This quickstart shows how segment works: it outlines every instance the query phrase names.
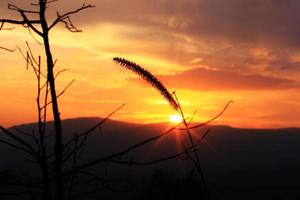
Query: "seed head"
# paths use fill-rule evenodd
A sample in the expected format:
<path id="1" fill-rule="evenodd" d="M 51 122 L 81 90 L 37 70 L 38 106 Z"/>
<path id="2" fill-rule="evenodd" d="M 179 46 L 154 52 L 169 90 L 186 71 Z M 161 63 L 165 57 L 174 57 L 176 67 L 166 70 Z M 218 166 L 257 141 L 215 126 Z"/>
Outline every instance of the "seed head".
<path id="1" fill-rule="evenodd" d="M 137 74 L 138 75 L 160 92 L 163 97 L 167 100 L 170 105 L 174 110 L 178 110 L 179 107 L 177 103 L 171 94 L 163 84 L 152 74 L 148 71 L 142 67 L 135 63 L 130 61 L 123 58 L 116 57 L 112 59 L 114 60 L 114 61 L 127 69 Z"/>

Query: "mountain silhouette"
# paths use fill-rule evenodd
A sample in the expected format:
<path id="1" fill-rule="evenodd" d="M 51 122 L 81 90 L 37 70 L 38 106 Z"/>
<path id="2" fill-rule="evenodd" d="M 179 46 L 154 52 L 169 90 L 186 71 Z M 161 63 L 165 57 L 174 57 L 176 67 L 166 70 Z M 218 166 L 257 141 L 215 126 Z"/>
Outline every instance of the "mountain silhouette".
<path id="1" fill-rule="evenodd" d="M 300 173 L 300 128 L 272 129 L 243 129 L 226 126 L 206 126 L 193 131 L 194 137 L 200 136 L 210 127 L 210 133 L 198 149 L 199 155 L 207 185 L 211 193 L 211 199 L 300 199 L 299 187 Z M 160 134 L 170 128 L 171 124 L 136 124 L 112 120 L 108 120 L 101 127 L 93 132 L 89 138 L 81 157 L 80 163 L 84 163 L 89 160 L 112 154 L 122 150 L 136 143 Z M 92 171 L 113 179 L 125 177 L 131 177 L 127 180 L 113 185 L 118 192 L 105 191 L 97 196 L 106 199 L 118 199 L 121 195 L 123 199 L 131 199 L 146 187 L 145 180 L 149 180 L 158 170 L 164 171 L 172 180 L 183 177 L 194 169 L 191 161 L 177 158 L 153 165 L 137 166 L 120 165 L 112 163 L 107 163 L 108 167 L 101 165 L 93 167 Z M 141 161 L 149 161 L 175 154 L 182 149 L 182 144 L 185 140 L 177 139 L 185 137 L 185 132 L 177 130 L 163 138 L 140 148 L 123 157 L 124 160 Z M 19 174 L 36 175 L 37 169 L 23 153 L 1 143 L 0 148 L 1 171 L 12 171 Z M 102 118 L 76 118 L 63 120 L 64 141 L 68 141 L 75 133 L 80 133 L 100 122 Z M 33 123 L 11 127 L 12 132 L 16 129 L 26 132 L 31 132 L 36 129 L 37 125 Z M 53 128 L 53 122 L 48 122 L 47 127 L 50 132 Z M 0 131 L 0 139 L 7 139 L 4 134 Z M 53 143 L 50 135 L 49 140 L 49 147 Z M 25 135 L 24 140 L 30 141 Z"/>

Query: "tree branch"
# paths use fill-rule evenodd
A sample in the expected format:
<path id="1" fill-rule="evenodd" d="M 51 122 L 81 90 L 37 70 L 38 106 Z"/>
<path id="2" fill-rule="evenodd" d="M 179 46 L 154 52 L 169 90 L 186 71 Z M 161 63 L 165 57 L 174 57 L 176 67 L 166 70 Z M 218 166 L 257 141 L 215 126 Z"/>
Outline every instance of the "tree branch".
<path id="1" fill-rule="evenodd" d="M 39 13 L 38 11 L 34 11 L 24 10 L 19 8 L 15 5 L 11 4 L 8 4 L 8 9 L 13 10 L 19 13 L 23 19 L 23 20 L 5 19 L 0 19 L 1 27 L 0 25 L 0 30 L 3 28 L 5 23 L 11 24 L 22 25 L 25 27 L 29 27 L 40 36 L 44 35 L 43 34 L 43 33 L 38 30 L 38 29 L 33 26 L 33 24 L 41 24 L 41 21 L 39 20 L 29 20 L 27 16 L 26 17 L 26 13 L 36 14 L 40 14 Z"/>
<path id="2" fill-rule="evenodd" d="M 30 20 L 24 21 L 26 20 L 21 20 L 5 19 L 0 19 L 1 27 L 0 25 L 0 29 L 1 31 L 5 23 L 19 25 L 25 25 L 29 23 L 32 24 L 40 24 L 40 20 Z"/>
<path id="3" fill-rule="evenodd" d="M 168 160 L 180 157 L 180 156 L 190 152 L 192 150 L 194 150 L 194 146 L 195 147 L 201 143 L 206 136 L 207 136 L 211 129 L 208 129 L 198 141 L 191 146 L 186 148 L 182 151 L 176 154 L 168 156 L 158 159 L 150 161 L 141 162 L 131 161 L 124 161 L 118 160 L 111 158 L 108 159 L 108 161 L 114 162 L 114 163 L 127 165 L 131 166 L 134 165 L 139 166 L 146 165 L 150 165 L 162 162 Z"/>
<path id="4" fill-rule="evenodd" d="M 56 97 L 57 99 L 64 94 L 69 87 L 75 82 L 75 79 L 74 79 L 59 93 Z M 47 103 L 42 107 L 41 108 L 41 109 L 45 109 L 44 108 L 52 103 L 52 101 L 50 101 Z"/>
<path id="5" fill-rule="evenodd" d="M 171 132 L 176 129 L 176 127 L 180 125 L 179 123 L 177 126 L 171 128 L 163 133 L 159 135 L 148 139 L 133 145 L 126 149 L 117 153 L 115 153 L 111 155 L 97 159 L 94 160 L 82 165 L 77 167 L 76 170 L 82 170 L 89 167 L 93 166 L 102 162 L 104 162 L 114 158 L 120 157 L 130 152 L 139 147 L 156 140 L 165 136 Z M 67 172 L 65 173 L 69 173 L 71 172 Z"/>
<path id="6" fill-rule="evenodd" d="M 73 142 L 77 140 L 76 139 L 81 137 L 85 137 L 91 133 L 93 131 L 100 126 L 105 122 L 113 115 L 120 110 L 126 105 L 124 104 L 122 104 L 122 105 L 109 114 L 103 119 L 95 125 L 89 129 L 79 134 L 74 138 L 73 138 L 64 145 L 64 149 L 65 148 Z"/>
<path id="7" fill-rule="evenodd" d="M 31 151 L 27 150 L 27 149 L 16 145 L 1 139 L 0 138 L 0 143 L 6 144 L 7 145 L 18 150 L 22 151 L 27 153 L 35 158 L 35 157 L 32 153 Z"/>
<path id="8" fill-rule="evenodd" d="M 49 30 L 50 30 L 60 22 L 65 24 L 67 29 L 72 32 L 79 32 L 82 30 L 78 30 L 72 23 L 70 19 L 70 16 L 79 12 L 86 9 L 90 8 L 94 8 L 96 6 L 89 4 L 87 5 L 83 4 L 82 7 L 81 7 L 77 9 L 66 13 L 62 15 L 60 15 L 57 11 L 57 17 L 55 21 L 49 26 Z"/>
<path id="9" fill-rule="evenodd" d="M 15 50 L 16 49 L 11 49 L 3 47 L 0 46 L 0 49 L 11 52 L 14 52 Z M 0 27 L 0 29 L 1 29 L 1 28 Z"/>
<path id="10" fill-rule="evenodd" d="M 206 125 L 220 117 L 227 109 L 230 105 L 230 104 L 234 102 L 234 100 L 233 102 L 232 100 L 228 102 L 221 112 L 212 118 L 205 122 L 194 126 L 189 126 L 190 131 L 191 129 L 195 129 Z M 185 128 L 180 128 L 177 130 L 181 130 L 185 131 L 187 129 Z"/>
<path id="11" fill-rule="evenodd" d="M 39 14 L 39 12 L 37 11 L 27 10 L 21 9 L 17 6 L 13 4 L 9 3 L 8 5 L 8 9 L 11 10 L 19 12 L 29 13 L 34 14 Z"/>
<path id="12" fill-rule="evenodd" d="M 29 151 L 38 158 L 39 156 L 39 154 L 26 142 L 22 139 L 18 137 L 2 126 L 0 126 L 0 130 L 2 130 L 2 132 L 9 136 L 16 141 L 21 144 L 25 147 L 26 147 L 28 151 Z"/>

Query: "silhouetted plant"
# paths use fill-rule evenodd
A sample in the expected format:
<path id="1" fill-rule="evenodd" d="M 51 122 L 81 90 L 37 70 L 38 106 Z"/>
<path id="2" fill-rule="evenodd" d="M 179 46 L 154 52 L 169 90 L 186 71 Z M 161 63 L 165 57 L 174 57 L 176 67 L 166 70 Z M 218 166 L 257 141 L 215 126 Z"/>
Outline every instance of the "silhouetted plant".
<path id="1" fill-rule="evenodd" d="M 142 67 L 133 62 L 130 61 L 123 58 L 116 57 L 112 59 L 117 63 L 135 73 L 145 80 L 160 92 L 162 95 L 169 103 L 172 108 L 177 111 L 179 108 L 178 104 L 177 103 L 171 94 L 163 84 L 152 74 L 148 71 Z"/>
<path id="2" fill-rule="evenodd" d="M 174 110 L 178 111 L 178 112 L 182 118 L 182 122 L 184 126 L 191 144 L 191 151 L 187 149 L 187 148 L 183 143 L 183 146 L 189 159 L 191 159 L 196 168 L 199 173 L 201 180 L 202 184 L 201 188 L 205 193 L 205 181 L 203 172 L 201 166 L 195 143 L 189 128 L 189 125 L 186 120 L 185 116 L 175 92 L 173 92 L 175 99 L 173 97 L 167 89 L 155 76 L 145 69 L 137 64 L 133 62 L 123 58 L 116 57 L 112 59 L 117 63 L 135 73 L 145 80 L 152 86 L 158 90 L 162 95 L 162 96 L 166 98 L 169 103 Z M 195 156 L 191 156 L 191 152 L 193 155 Z"/>
<path id="3" fill-rule="evenodd" d="M 206 193 L 206 187 L 204 175 L 198 154 L 198 151 L 196 147 L 199 143 L 199 142 L 195 143 L 192 135 L 190 129 L 198 128 L 205 125 L 218 117 L 224 112 L 232 101 L 228 102 L 228 103 L 225 107 L 221 113 L 214 118 L 205 123 L 198 125 L 194 126 L 190 128 L 189 124 L 186 120 L 183 110 L 177 97 L 175 91 L 171 94 L 165 86 L 155 76 L 145 69 L 139 65 L 133 62 L 123 58 L 116 57 L 112 59 L 117 63 L 135 73 L 143 79 L 147 81 L 150 85 L 157 89 L 162 95 L 169 103 L 173 109 L 179 113 L 182 119 L 182 124 L 186 127 L 182 130 L 186 130 L 189 140 L 191 145 L 190 148 L 183 144 L 183 148 L 185 149 L 185 154 L 187 155 L 188 159 L 192 160 L 193 163 L 197 170 L 201 180 L 201 189 L 203 193 Z M 206 131 L 203 135 L 200 140 L 200 142 L 205 138 L 210 131 Z M 190 155 L 193 154 L 193 156 Z"/>

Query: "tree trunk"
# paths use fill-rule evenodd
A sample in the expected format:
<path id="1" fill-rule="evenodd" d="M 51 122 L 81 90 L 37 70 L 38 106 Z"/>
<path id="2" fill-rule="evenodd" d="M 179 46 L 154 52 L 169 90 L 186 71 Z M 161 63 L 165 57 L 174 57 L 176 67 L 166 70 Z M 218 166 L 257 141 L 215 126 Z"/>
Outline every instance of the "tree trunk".
<path id="1" fill-rule="evenodd" d="M 49 30 L 45 15 L 46 7 L 46 3 L 42 0 L 40 0 L 40 17 L 42 29 L 45 52 L 47 59 L 47 70 L 48 76 L 47 76 L 49 84 L 52 104 L 52 108 L 54 120 L 55 136 L 55 180 L 56 196 L 56 200 L 64 200 L 64 188 L 62 174 L 62 156 L 63 152 L 62 137 L 62 131 L 60 115 L 57 101 L 57 97 L 56 93 L 55 84 L 54 71 L 53 73 L 54 64 L 51 52 L 49 40 Z"/>

